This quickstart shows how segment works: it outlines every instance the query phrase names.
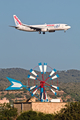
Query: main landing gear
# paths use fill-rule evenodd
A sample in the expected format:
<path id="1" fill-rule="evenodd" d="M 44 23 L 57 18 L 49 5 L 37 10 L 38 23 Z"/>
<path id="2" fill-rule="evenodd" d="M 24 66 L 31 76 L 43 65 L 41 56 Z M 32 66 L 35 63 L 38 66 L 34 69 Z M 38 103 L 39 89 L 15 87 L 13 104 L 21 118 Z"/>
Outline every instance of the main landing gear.
<path id="1" fill-rule="evenodd" d="M 41 31 L 39 31 L 39 34 L 41 34 Z M 45 32 L 42 33 L 45 34 Z"/>
<path id="2" fill-rule="evenodd" d="M 45 32 L 42 33 L 45 34 Z"/>
<path id="3" fill-rule="evenodd" d="M 39 34 L 41 34 L 41 31 L 39 31 Z"/>

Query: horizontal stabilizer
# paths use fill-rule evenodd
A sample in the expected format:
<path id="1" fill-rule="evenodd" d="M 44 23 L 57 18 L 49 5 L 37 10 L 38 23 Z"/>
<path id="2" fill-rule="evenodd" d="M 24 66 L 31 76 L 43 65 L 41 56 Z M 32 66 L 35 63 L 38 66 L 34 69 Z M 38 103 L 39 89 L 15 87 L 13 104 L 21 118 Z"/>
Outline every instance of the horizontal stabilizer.
<path id="1" fill-rule="evenodd" d="M 8 27 L 13 27 L 17 29 L 19 27 L 14 26 L 10 26 Z"/>

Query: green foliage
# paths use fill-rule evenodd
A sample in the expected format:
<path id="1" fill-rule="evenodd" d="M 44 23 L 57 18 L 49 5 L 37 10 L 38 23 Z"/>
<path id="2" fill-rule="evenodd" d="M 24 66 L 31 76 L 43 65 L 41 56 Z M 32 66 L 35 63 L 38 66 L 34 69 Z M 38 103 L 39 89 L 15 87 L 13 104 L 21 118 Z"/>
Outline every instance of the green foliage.
<path id="1" fill-rule="evenodd" d="M 30 112 L 25 112 L 20 115 L 17 119 L 18 120 L 37 120 L 37 113 L 34 111 L 28 111 Z"/>
<path id="2" fill-rule="evenodd" d="M 25 112 L 20 115 L 17 119 L 18 120 L 54 120 L 54 115 L 50 114 L 45 114 L 40 112 L 38 113 L 34 111 L 27 111 L 29 112 Z"/>
<path id="3" fill-rule="evenodd" d="M 15 94 L 15 97 L 19 98 L 23 98 L 23 95 L 22 97 L 21 93 L 17 94 Z"/>
<path id="4" fill-rule="evenodd" d="M 50 114 L 46 114 L 45 116 L 45 120 L 54 120 L 54 115 Z"/>
<path id="5" fill-rule="evenodd" d="M 78 102 L 72 102 L 66 105 L 66 108 L 64 108 L 59 112 L 61 113 L 56 114 L 54 118 L 56 119 L 54 120 L 80 120 L 80 101 Z"/>
<path id="6" fill-rule="evenodd" d="M 80 101 L 80 83 L 59 83 L 60 90 L 62 90 L 66 93 L 62 95 L 64 101 L 66 97 L 66 96 L 70 95 L 72 97 L 68 99 L 70 99 L 70 102 L 75 101 Z"/>
<path id="7" fill-rule="evenodd" d="M 11 104 L 1 104 L 0 107 L 0 120 L 11 120 L 17 116 L 17 109 L 15 108 L 13 108 L 9 105 Z"/>
<path id="8" fill-rule="evenodd" d="M 0 93 L 3 95 L 4 93 L 5 92 Z"/>
<path id="9" fill-rule="evenodd" d="M 54 114 L 49 114 L 39 113 L 41 112 L 38 113 L 34 111 L 30 111 L 22 113 L 20 116 L 18 116 L 17 120 L 80 120 L 80 101 L 78 102 L 73 102 L 69 103 L 64 107 L 66 108 L 61 109 L 61 111 L 60 112 L 53 115 Z M 0 106 L 0 120 L 8 120 L 6 119 L 11 120 L 17 116 L 17 110 L 15 108 L 11 108 L 10 104 L 5 104 L 7 105 L 4 104 Z"/>
<path id="10" fill-rule="evenodd" d="M 58 113 L 52 114 L 45 114 L 40 112 L 38 113 L 34 111 L 30 111 L 22 113 L 20 116 L 18 116 L 17 120 L 80 120 L 80 101 L 78 102 L 73 102 L 69 103 L 64 107 L 66 108 L 60 109 L 62 110 Z"/>
<path id="11" fill-rule="evenodd" d="M 15 96 L 12 92 L 11 94 L 7 93 L 4 97 L 6 97 L 8 99 L 14 99 L 15 97 Z"/>

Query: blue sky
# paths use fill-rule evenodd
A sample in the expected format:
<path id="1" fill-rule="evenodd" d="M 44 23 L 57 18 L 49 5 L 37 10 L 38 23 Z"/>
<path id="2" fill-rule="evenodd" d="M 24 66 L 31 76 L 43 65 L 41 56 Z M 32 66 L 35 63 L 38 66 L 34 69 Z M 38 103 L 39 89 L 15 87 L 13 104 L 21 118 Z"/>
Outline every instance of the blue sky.
<path id="1" fill-rule="evenodd" d="M 15 1 L 7 0 L 1 0 L 0 3 L 0 68 L 21 68 L 28 69 L 28 70 L 34 67 L 40 62 L 45 63 L 43 62 L 47 62 L 47 64 L 53 68 L 55 68 L 58 70 L 63 70 L 76 69 L 80 70 L 80 0 L 75 1 L 71 0 L 39 0 L 13 0 Z M 45 23 L 50 24 L 61 23 L 65 23 L 71 26 L 71 30 L 70 28 L 65 34 L 64 31 L 58 31 L 54 33 L 48 33 L 47 31 L 45 35 L 41 34 L 38 34 L 38 32 L 25 32 L 17 30 L 13 28 L 9 27 L 9 25 L 15 25 L 14 23 L 13 16 L 14 14 L 18 16 L 21 21 L 26 24 L 43 24 Z"/>

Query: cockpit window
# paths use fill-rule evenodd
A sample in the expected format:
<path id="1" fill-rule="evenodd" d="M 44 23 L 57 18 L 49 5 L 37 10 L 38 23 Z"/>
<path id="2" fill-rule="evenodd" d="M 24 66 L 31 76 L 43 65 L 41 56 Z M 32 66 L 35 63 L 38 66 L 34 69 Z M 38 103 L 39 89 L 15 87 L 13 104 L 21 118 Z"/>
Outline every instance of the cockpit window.
<path id="1" fill-rule="evenodd" d="M 67 26 L 69 25 L 64 25 Z"/>

